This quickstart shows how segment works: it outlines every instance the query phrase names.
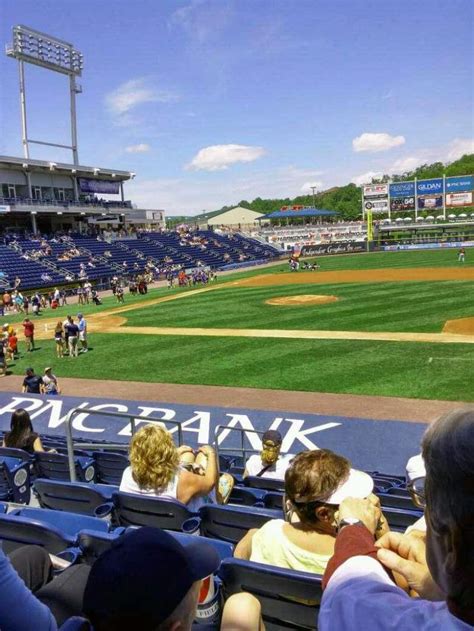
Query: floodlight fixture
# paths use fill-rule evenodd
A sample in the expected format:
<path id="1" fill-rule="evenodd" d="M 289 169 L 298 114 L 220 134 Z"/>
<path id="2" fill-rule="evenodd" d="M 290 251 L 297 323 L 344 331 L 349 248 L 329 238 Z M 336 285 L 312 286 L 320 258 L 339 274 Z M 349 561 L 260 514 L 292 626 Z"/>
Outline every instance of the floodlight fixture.
<path id="1" fill-rule="evenodd" d="M 74 164 L 79 164 L 77 142 L 76 105 L 76 94 L 82 92 L 82 88 L 76 83 L 76 78 L 82 75 L 84 64 L 83 55 L 70 43 L 23 25 L 13 26 L 13 38 L 12 43 L 6 46 L 6 55 L 18 61 L 19 67 L 19 80 L 22 126 L 22 141 L 25 158 L 29 159 L 29 143 L 52 146 L 72 150 Z M 34 65 L 69 76 L 70 107 L 71 145 L 67 145 L 35 140 L 28 137 L 27 124 L 25 78 L 24 62 Z"/>

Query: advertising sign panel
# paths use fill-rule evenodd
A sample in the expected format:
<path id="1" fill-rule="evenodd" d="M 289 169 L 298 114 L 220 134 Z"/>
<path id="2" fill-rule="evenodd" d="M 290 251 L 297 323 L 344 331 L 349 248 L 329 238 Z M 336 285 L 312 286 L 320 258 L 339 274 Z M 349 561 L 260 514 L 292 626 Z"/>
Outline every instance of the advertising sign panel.
<path id="1" fill-rule="evenodd" d="M 388 212 L 389 208 L 388 194 L 389 184 L 372 184 L 363 186 L 364 210 L 368 211 L 369 210 L 376 213 Z"/>
<path id="2" fill-rule="evenodd" d="M 379 198 L 384 197 L 388 195 L 388 184 L 373 184 L 371 185 L 365 185 L 363 188 L 363 192 L 364 198 Z"/>
<path id="3" fill-rule="evenodd" d="M 349 242 L 333 242 L 328 244 L 312 245 L 306 245 L 302 247 L 302 256 L 321 255 L 326 255 L 342 253 L 362 252 L 367 250 L 367 245 L 365 241 L 351 241 Z"/>
<path id="4" fill-rule="evenodd" d="M 415 181 L 409 181 L 407 182 L 398 182 L 390 184 L 389 190 L 391 198 L 397 197 L 411 197 L 415 195 Z"/>
<path id="5" fill-rule="evenodd" d="M 0 205 L 0 213 L 3 213 L 10 212 L 10 206 L 8 205 Z"/>
<path id="6" fill-rule="evenodd" d="M 446 196 L 446 205 L 451 207 L 456 206 L 469 206 L 473 205 L 473 194 L 470 190 L 469 192 L 447 193 Z"/>
<path id="7" fill-rule="evenodd" d="M 443 195 L 431 195 L 433 196 L 419 197 L 418 200 L 418 209 L 426 209 L 443 208 Z"/>
<path id="8" fill-rule="evenodd" d="M 421 180 L 417 182 L 417 195 L 431 195 L 439 193 L 443 193 L 443 178 L 435 178 L 433 179 Z"/>
<path id="9" fill-rule="evenodd" d="M 119 194 L 119 182 L 111 180 L 97 180 L 85 178 L 78 178 L 80 191 L 84 193 L 88 193 Z"/>
<path id="10" fill-rule="evenodd" d="M 466 176 L 462 176 L 450 177 L 446 178 L 446 193 L 454 193 L 474 190 L 474 176 L 470 175 Z"/>
<path id="11" fill-rule="evenodd" d="M 390 198 L 390 208 L 392 212 L 411 211 L 415 210 L 415 195 L 408 197 L 400 197 Z"/>

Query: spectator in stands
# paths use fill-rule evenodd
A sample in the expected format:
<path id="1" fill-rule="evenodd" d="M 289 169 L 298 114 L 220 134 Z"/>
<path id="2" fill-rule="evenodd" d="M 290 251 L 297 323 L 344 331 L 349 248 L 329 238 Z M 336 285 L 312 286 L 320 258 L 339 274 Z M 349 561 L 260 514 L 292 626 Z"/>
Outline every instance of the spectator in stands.
<path id="1" fill-rule="evenodd" d="M 218 483 L 219 479 L 217 458 L 214 449 L 207 445 L 200 447 L 199 452 L 205 456 L 207 461 L 203 476 L 186 470 L 180 463 L 180 453 L 190 449 L 186 446 L 176 448 L 171 435 L 166 429 L 155 424 L 148 424 L 140 429 L 132 438 L 130 444 L 130 461 L 131 465 L 124 470 L 120 486 L 120 491 L 159 497 L 165 497 L 175 499 L 190 506 L 191 510 L 197 509 L 202 503 L 202 498 L 208 496 L 214 491 L 218 492 Z"/>
<path id="2" fill-rule="evenodd" d="M 281 455 L 280 453 L 282 442 L 282 436 L 277 430 L 267 430 L 262 437 L 262 452 L 251 456 L 247 461 L 245 466 L 244 477 L 251 476 L 275 479 L 283 480 L 285 477 L 285 473 L 294 455 L 290 454 Z"/>
<path id="3" fill-rule="evenodd" d="M 35 326 L 33 322 L 29 318 L 25 318 L 23 322 L 24 333 L 26 342 L 26 346 L 27 352 L 31 352 L 35 349 L 34 338 L 34 332 Z"/>
<path id="4" fill-rule="evenodd" d="M 347 497 L 353 496 L 367 499 L 372 493 L 374 483 L 368 474 L 352 469 L 350 463 L 347 459 L 328 450 L 322 449 L 302 452 L 295 457 L 285 475 L 285 503 L 287 523 L 282 519 L 270 520 L 259 529 L 251 529 L 239 543 L 234 551 L 236 557 L 286 568 L 322 574 L 329 560 L 333 554 L 336 536 L 336 517 L 339 504 Z M 377 502 L 377 498 L 372 495 L 372 501 Z"/>
<path id="5" fill-rule="evenodd" d="M 182 546 L 170 533 L 159 529 L 143 527 L 119 538 L 100 556 L 91 569 L 84 594 L 83 610 L 96 631 L 129 631 L 133 629 L 144 631 L 191 631 L 196 612 L 202 580 L 214 573 L 220 565 L 220 558 L 214 547 L 200 540 Z M 258 601 L 249 594 L 237 594 L 226 601 L 220 631 L 260 631 L 260 607 Z"/>
<path id="6" fill-rule="evenodd" d="M 21 449 L 31 454 L 37 451 L 41 452 L 45 451 L 42 445 L 40 437 L 34 431 L 29 414 L 26 410 L 20 408 L 14 411 L 11 417 L 10 426 L 10 431 L 5 433 L 2 447 L 7 447 Z"/>
<path id="7" fill-rule="evenodd" d="M 425 466 L 422 454 L 419 454 L 409 459 L 406 466 L 406 472 L 407 488 L 409 491 L 413 502 L 417 508 L 424 509 L 424 489 L 426 474 Z M 423 516 L 406 529 L 406 535 L 415 530 L 425 534 L 426 530 L 426 523 L 425 516 Z"/>
<path id="8" fill-rule="evenodd" d="M 341 504 L 338 517 L 339 527 L 334 556 L 330 561 L 323 580 L 324 593 L 318 623 L 320 631 L 333 629 L 353 631 L 392 628 L 406 631 L 436 629 L 468 630 L 474 627 L 474 531 L 473 526 L 474 504 L 474 408 L 455 410 L 439 419 L 429 427 L 423 439 L 422 450 L 426 471 L 424 494 L 427 527 L 426 542 L 418 536 L 389 533 L 374 545 L 374 533 L 377 521 L 376 508 L 366 501 L 349 498 Z M 392 582 L 387 570 L 396 572 L 406 580 L 410 589 L 420 597 L 412 599 Z"/>
<path id="9" fill-rule="evenodd" d="M 58 381 L 57 377 L 52 373 L 52 368 L 47 366 L 44 370 L 43 383 L 43 393 L 50 395 L 59 395 L 61 392 Z"/>

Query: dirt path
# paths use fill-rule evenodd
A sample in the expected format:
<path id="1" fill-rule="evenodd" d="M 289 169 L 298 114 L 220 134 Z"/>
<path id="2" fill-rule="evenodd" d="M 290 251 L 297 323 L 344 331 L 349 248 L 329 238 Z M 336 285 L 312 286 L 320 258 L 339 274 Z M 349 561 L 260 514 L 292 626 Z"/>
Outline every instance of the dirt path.
<path id="1" fill-rule="evenodd" d="M 214 406 L 230 408 L 256 409 L 307 414 L 338 415 L 352 417 L 368 418 L 376 420 L 396 420 L 429 423 L 443 414 L 472 403 L 360 395 L 307 392 L 236 387 L 188 385 L 66 378 L 61 378 L 61 385 L 64 395 L 74 396 L 84 398 L 92 397 L 146 401 L 151 401 L 155 403 L 186 404 L 200 406 Z M 23 376 L 11 375 L 0 380 L 0 391 L 5 392 L 20 393 Z"/>

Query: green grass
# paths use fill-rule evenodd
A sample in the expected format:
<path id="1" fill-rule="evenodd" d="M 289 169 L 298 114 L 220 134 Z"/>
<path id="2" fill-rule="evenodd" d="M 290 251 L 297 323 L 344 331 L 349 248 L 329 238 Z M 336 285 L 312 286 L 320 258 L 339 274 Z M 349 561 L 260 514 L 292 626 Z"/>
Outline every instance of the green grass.
<path id="1" fill-rule="evenodd" d="M 155 336 L 90 334 L 91 352 L 78 358 L 55 359 L 53 339 L 38 342 L 39 350 L 24 355 L 11 367 L 16 374 L 22 374 L 30 364 L 40 373 L 46 365 L 52 365 L 57 376 L 193 384 L 236 386 L 470 401 L 474 401 L 474 345 L 337 340 L 261 339 L 256 338 Z M 474 283 L 457 281 L 365 284 L 301 285 L 297 286 L 241 288 L 226 286 L 226 282 L 258 274 L 288 271 L 285 263 L 278 266 L 219 277 L 218 290 L 146 308 L 143 300 L 192 290 L 187 289 L 153 290 L 145 297 L 132 298 L 126 294 L 126 304 L 136 304 L 137 308 L 125 314 L 130 325 L 259 328 L 438 332 L 446 320 L 474 315 Z M 456 251 L 401 252 L 319 258 L 322 270 L 369 269 L 396 267 L 436 267 L 457 266 Z M 277 307 L 264 304 L 269 297 L 302 293 L 332 294 L 340 297 L 340 302 L 314 307 Z M 76 313 L 79 309 L 86 314 L 117 306 L 112 297 L 104 300 L 104 306 L 64 307 L 56 312 L 46 311 L 44 316 L 63 319 L 67 313 Z M 474 261 L 474 249 L 466 253 L 471 265 Z M 4 319 L 13 322 L 23 319 L 9 316 Z M 128 397 L 125 384 L 123 397 Z"/>
<path id="2" fill-rule="evenodd" d="M 372 283 L 318 285 L 311 284 L 274 287 L 241 288 L 223 287 L 214 291 L 187 298 L 127 312 L 127 326 L 146 326 L 283 329 L 440 332 L 446 320 L 474 315 L 474 282 L 444 281 L 440 282 Z M 267 305 L 265 301 L 274 297 L 302 294 L 336 295 L 340 301 L 322 305 L 280 306 Z"/>
<path id="3" fill-rule="evenodd" d="M 52 365 L 55 373 L 60 377 L 76 377 L 133 381 L 234 386 L 407 397 L 474 401 L 473 381 L 474 345 L 347 341 L 232 338 L 217 338 L 166 336 L 161 337 L 94 334 L 90 336 L 91 352 L 76 358 L 55 359 L 53 342 L 38 342 L 39 350 L 24 355 L 13 368 L 15 373 L 22 374 L 30 364 L 40 373 L 46 365 Z M 123 395 L 127 399 L 128 388 L 124 384 Z"/>

